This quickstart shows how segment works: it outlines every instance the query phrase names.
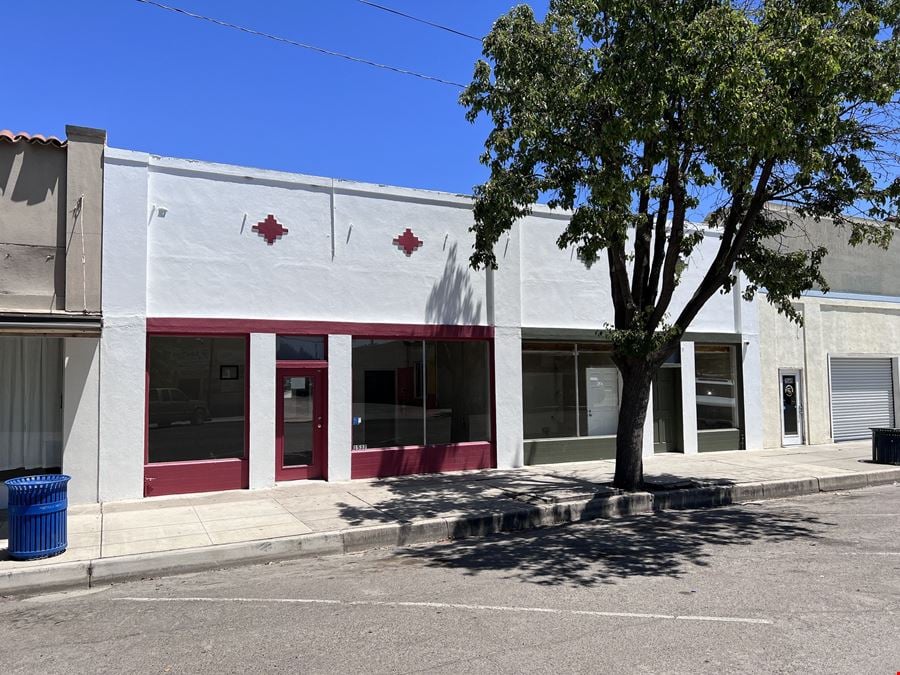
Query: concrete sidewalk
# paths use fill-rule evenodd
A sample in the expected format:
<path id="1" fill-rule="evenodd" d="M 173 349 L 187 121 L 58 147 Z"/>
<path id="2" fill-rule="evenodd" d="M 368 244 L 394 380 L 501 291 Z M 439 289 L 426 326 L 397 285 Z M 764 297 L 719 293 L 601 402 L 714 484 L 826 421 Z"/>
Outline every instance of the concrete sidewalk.
<path id="1" fill-rule="evenodd" d="M 450 474 L 401 477 L 337 483 L 309 482 L 285 484 L 268 490 L 223 492 L 71 507 L 69 519 L 69 549 L 59 557 L 25 563 L 8 559 L 5 540 L 0 540 L 0 593 L 95 583 L 129 577 L 150 576 L 281 558 L 360 551 L 380 547 L 409 545 L 605 517 L 673 508 L 691 508 L 863 487 L 900 481 L 900 467 L 871 464 L 871 442 L 774 450 L 723 452 L 692 456 L 660 455 L 644 460 L 649 492 L 621 495 L 609 487 L 614 471 L 613 461 L 549 465 L 511 470 L 490 470 Z"/>

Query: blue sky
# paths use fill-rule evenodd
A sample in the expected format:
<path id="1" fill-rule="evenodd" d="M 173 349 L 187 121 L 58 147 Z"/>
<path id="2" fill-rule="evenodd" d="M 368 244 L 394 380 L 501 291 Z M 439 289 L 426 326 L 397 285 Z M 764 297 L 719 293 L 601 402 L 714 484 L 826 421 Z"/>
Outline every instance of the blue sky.
<path id="1" fill-rule="evenodd" d="M 9 70 L 0 123 L 0 128 L 64 136 L 66 123 L 106 128 L 110 146 L 168 155 L 389 184 L 467 193 L 487 175 L 477 160 L 488 128 L 486 122 L 470 126 L 457 102 L 459 89 L 349 62 L 245 34 L 129 0 L 14 0 L 5 12 L 28 30 L 5 31 L 2 47 Z M 400 18 L 352 0 L 160 0 L 166 4 L 300 41 L 463 83 L 468 83 L 481 46 L 476 42 Z M 378 0 L 381 4 L 476 35 L 486 34 L 494 19 L 516 4 L 515 0 Z"/>

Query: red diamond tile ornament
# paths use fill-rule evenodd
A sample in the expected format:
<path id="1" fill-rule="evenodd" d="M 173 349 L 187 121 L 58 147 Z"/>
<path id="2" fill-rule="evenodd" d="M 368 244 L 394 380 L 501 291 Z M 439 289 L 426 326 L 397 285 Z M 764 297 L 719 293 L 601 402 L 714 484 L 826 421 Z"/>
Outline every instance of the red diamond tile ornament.
<path id="1" fill-rule="evenodd" d="M 276 240 L 289 232 L 289 230 L 281 225 L 271 213 L 266 218 L 266 219 L 253 226 L 252 230 L 256 232 L 265 239 L 268 245 L 273 245 Z"/>
<path id="2" fill-rule="evenodd" d="M 407 228 L 404 232 L 393 240 L 393 244 L 403 251 L 407 257 L 411 256 L 413 252 L 422 246 L 424 242 L 414 235 L 410 228 Z"/>

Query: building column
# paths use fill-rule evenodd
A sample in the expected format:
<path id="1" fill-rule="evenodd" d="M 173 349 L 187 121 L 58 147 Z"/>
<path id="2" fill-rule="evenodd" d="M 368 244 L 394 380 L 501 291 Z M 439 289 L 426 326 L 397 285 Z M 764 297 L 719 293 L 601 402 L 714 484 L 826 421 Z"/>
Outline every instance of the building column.
<path id="1" fill-rule="evenodd" d="M 106 132 L 102 130 L 66 125 L 67 139 L 66 206 L 65 304 L 68 312 L 101 312 L 101 265 L 103 214 L 103 172 Z"/>
<path id="2" fill-rule="evenodd" d="M 744 415 L 743 422 L 745 445 L 745 449 L 752 450 L 763 448 L 763 415 L 760 346 L 758 335 L 745 335 L 742 347 L 742 358 L 741 362 L 743 390 L 742 394 Z"/>
<path id="3" fill-rule="evenodd" d="M 494 344 L 494 399 L 496 463 L 498 468 L 516 468 L 524 465 L 523 440 L 523 394 L 521 329 L 517 327 L 497 327 L 495 331 Z"/>
<path id="4" fill-rule="evenodd" d="M 105 318 L 100 345 L 100 354 L 99 425 L 100 433 L 98 497 L 100 501 L 112 501 L 144 497 L 144 471 L 146 444 L 146 355 L 147 337 L 144 317 L 116 318 Z"/>
<path id="5" fill-rule="evenodd" d="M 680 345 L 681 375 L 682 425 L 682 441 L 684 454 L 698 454 L 698 448 L 695 358 L 694 342 L 682 341 Z"/>
<path id="6" fill-rule="evenodd" d="M 269 333 L 251 333 L 250 338 L 249 399 L 249 488 L 254 489 L 271 487 L 275 484 L 276 390 L 276 335 Z"/>
<path id="7" fill-rule="evenodd" d="M 352 418 L 352 337 L 348 335 L 329 335 L 327 347 L 328 359 L 328 386 L 327 397 L 328 401 L 327 422 L 328 439 L 327 458 L 327 478 L 329 482 L 351 480 Z"/>
<path id="8" fill-rule="evenodd" d="M 99 422 L 99 403 L 100 353 L 99 338 L 64 338 L 63 411 L 63 439 L 62 472 L 72 477 L 68 487 L 68 498 L 73 505 L 98 502 Z"/>
<path id="9" fill-rule="evenodd" d="M 144 494 L 144 473 L 146 433 L 146 373 L 147 255 L 149 155 L 106 148 L 105 152 L 102 250 L 103 248 L 102 283 L 104 325 L 100 341 L 99 483 L 98 494 L 100 501 L 141 498 Z"/>
<path id="10" fill-rule="evenodd" d="M 819 303 L 806 298 L 804 304 L 804 323 L 803 327 L 806 379 L 806 390 L 807 407 L 805 412 L 809 434 L 808 443 L 813 445 L 831 443 L 831 413 L 829 367 L 829 355 L 823 345 L 822 325 Z"/>

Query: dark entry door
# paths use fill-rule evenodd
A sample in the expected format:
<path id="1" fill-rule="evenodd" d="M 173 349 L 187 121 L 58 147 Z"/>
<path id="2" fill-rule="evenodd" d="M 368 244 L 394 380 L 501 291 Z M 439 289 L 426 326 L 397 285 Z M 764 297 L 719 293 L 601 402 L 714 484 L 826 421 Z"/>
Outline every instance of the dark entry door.
<path id="1" fill-rule="evenodd" d="M 683 450 L 682 439 L 681 387 L 680 367 L 663 367 L 657 373 L 653 386 L 654 451 L 655 453 L 670 452 L 679 452 Z"/>
<path id="2" fill-rule="evenodd" d="M 327 434 L 325 369 L 288 368 L 277 370 L 276 405 L 276 480 L 289 480 L 319 478 L 323 477 Z"/>

